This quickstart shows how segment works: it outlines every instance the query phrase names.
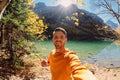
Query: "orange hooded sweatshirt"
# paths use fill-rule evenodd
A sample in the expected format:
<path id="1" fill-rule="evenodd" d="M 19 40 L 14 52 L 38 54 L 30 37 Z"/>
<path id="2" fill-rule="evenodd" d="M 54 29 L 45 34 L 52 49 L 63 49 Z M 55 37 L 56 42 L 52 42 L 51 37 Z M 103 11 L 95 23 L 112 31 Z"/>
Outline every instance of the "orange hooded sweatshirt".
<path id="1" fill-rule="evenodd" d="M 63 53 L 59 54 L 56 54 L 55 50 L 53 50 L 50 55 L 48 59 L 48 63 L 49 63 L 52 76 L 52 80 L 97 80 L 93 74 L 83 66 L 81 64 L 79 59 L 75 53 L 75 52 L 67 50 L 66 49 Z"/>

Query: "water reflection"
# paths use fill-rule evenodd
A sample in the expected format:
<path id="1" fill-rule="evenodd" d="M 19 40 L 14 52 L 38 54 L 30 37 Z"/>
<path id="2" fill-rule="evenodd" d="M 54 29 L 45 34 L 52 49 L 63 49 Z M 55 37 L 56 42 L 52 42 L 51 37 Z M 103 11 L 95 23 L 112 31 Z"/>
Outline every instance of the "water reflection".
<path id="1" fill-rule="evenodd" d="M 100 53 L 95 56 L 86 60 L 91 63 L 96 63 L 100 65 L 101 66 L 108 67 L 106 68 L 111 68 L 120 67 L 120 41 L 116 41 L 112 43 L 110 43 L 112 44 L 103 49 Z"/>

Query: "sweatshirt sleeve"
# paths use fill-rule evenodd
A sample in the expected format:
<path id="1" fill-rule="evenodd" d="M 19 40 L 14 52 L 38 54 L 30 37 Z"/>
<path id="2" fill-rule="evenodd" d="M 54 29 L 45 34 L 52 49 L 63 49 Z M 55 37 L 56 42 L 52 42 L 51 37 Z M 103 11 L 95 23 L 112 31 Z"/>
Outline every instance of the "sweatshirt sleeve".
<path id="1" fill-rule="evenodd" d="M 88 69 L 81 65 L 80 61 L 77 55 L 73 52 L 73 53 L 69 55 L 70 59 L 70 68 L 71 66 L 73 80 L 97 80 L 96 77 L 92 74 L 93 73 L 88 70 Z"/>

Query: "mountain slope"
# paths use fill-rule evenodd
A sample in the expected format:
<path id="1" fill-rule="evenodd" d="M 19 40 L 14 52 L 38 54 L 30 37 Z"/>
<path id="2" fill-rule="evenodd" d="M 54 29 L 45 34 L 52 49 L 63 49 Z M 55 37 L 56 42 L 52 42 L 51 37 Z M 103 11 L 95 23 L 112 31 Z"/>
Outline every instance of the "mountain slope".
<path id="1" fill-rule="evenodd" d="M 66 29 L 68 33 L 68 37 L 69 39 L 82 40 L 89 40 L 104 39 L 108 38 L 109 39 L 115 39 L 117 38 L 116 35 L 115 31 L 112 28 L 105 24 L 103 20 L 95 14 L 89 12 L 81 9 L 77 8 L 77 6 L 73 4 L 69 6 L 66 8 L 61 5 L 55 6 L 46 6 L 45 4 L 41 3 L 37 3 L 35 8 L 32 10 L 34 11 L 40 16 L 44 16 L 45 18 L 45 22 L 49 24 L 49 26 L 46 32 L 44 33 L 48 36 L 52 36 L 52 32 L 55 28 L 60 26 L 61 27 L 65 28 Z"/>

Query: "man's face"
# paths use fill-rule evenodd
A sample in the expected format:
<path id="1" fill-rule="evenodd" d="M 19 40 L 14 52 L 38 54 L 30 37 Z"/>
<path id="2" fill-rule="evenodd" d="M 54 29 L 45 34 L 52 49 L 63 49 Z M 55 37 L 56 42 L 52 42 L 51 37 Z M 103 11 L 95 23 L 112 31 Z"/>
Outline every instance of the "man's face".
<path id="1" fill-rule="evenodd" d="M 56 49 L 64 48 L 64 46 L 67 41 L 67 39 L 64 33 L 60 31 L 56 31 L 53 35 L 53 36 L 52 40 L 54 44 Z"/>

